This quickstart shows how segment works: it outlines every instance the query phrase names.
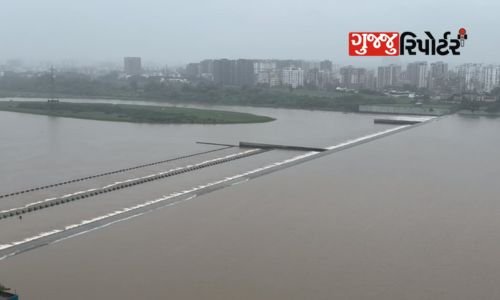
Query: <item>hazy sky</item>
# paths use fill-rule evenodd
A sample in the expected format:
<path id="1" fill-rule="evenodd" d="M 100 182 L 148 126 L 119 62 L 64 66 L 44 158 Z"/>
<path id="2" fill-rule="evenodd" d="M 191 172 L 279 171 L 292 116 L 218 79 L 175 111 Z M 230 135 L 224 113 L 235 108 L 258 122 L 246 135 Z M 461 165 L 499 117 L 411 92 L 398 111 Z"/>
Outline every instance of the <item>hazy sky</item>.
<path id="1" fill-rule="evenodd" d="M 466 27 L 470 35 L 460 57 L 446 57 L 449 62 L 475 61 L 500 63 L 500 0 L 476 0 L 466 4 L 462 1 L 436 0 L 403 1 L 399 0 L 378 1 L 272 0 L 184 0 L 180 1 L 154 0 L 3 0 L 0 9 L 0 61 L 15 58 L 26 60 L 120 61 L 123 56 L 141 56 L 144 60 L 173 64 L 197 61 L 206 58 L 299 58 L 316 60 L 328 58 L 340 63 L 350 62 L 359 63 L 382 60 L 365 58 L 349 59 L 347 55 L 347 32 L 352 31 L 412 31 L 423 34 L 423 30 L 430 30 L 436 35 L 448 30 L 454 33 L 461 27 Z"/>

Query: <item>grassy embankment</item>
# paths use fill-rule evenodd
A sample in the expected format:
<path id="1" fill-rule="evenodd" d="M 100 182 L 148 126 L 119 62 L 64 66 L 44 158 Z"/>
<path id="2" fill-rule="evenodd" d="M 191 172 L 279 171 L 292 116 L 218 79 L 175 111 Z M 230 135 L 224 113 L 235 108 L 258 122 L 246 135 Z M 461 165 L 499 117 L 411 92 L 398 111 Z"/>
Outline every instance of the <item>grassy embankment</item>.
<path id="1" fill-rule="evenodd" d="M 7 111 L 61 117 L 109 121 L 144 123 L 177 124 L 226 124 L 249 123 L 256 123 L 273 121 L 275 119 L 268 117 L 245 113 L 213 110 L 156 106 L 122 105 L 92 103 L 82 103 L 60 102 L 55 103 L 41 102 L 6 101 L 0 103 L 0 111 Z"/>

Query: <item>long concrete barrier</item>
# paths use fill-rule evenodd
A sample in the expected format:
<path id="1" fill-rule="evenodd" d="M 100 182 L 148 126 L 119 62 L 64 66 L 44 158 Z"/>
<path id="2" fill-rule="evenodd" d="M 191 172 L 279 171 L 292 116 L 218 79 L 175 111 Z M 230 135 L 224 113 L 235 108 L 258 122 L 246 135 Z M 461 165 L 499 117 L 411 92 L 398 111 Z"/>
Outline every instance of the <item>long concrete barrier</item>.
<path id="1" fill-rule="evenodd" d="M 272 149 L 290 150 L 305 151 L 309 151 L 322 152 L 327 150 L 328 149 L 314 147 L 300 146 L 287 145 L 273 144 L 258 143 L 252 142 L 248 142 L 240 141 L 239 143 L 239 147 L 244 148 L 251 148 Z"/>
<path id="2" fill-rule="evenodd" d="M 94 175 L 66 181 L 43 186 L 31 188 L 24 190 L 1 195 L 0 194 L 0 199 L 10 197 L 27 193 L 46 189 L 69 184 L 88 180 L 100 177 L 116 174 L 138 169 L 156 165 L 158 165 L 174 161 L 188 158 L 210 153 L 223 150 L 234 147 L 235 146 L 225 145 L 223 146 L 225 147 L 212 150 L 205 151 L 173 158 L 155 162 L 144 164 L 137 166 L 111 171 Z"/>
<path id="3" fill-rule="evenodd" d="M 264 149 L 253 149 L 242 152 L 225 156 L 225 157 L 213 159 L 200 163 L 177 168 L 162 172 L 142 177 L 119 182 L 105 186 L 101 188 L 88 190 L 65 195 L 60 197 L 51 198 L 28 204 L 24 206 L 0 211 L 0 220 L 3 219 L 18 216 L 43 209 L 66 203 L 84 199 L 106 193 L 161 179 L 189 172 L 243 158 L 269 151 Z"/>
<path id="4" fill-rule="evenodd" d="M 425 124 L 425 122 L 415 125 L 405 125 L 349 140 L 339 144 L 327 147 L 328 151 L 318 152 L 309 152 L 255 169 L 216 181 L 208 183 L 180 192 L 176 192 L 158 199 L 152 200 L 130 207 L 75 224 L 51 231 L 42 233 L 22 240 L 0 245 L 0 261 L 9 257 L 47 245 L 89 232 L 119 222 L 140 216 L 150 211 L 163 207 L 190 200 L 203 195 L 209 193 L 278 171 L 316 159 L 391 135 Z"/>
<path id="5" fill-rule="evenodd" d="M 374 123 L 377 124 L 399 125 L 413 125 L 421 123 L 422 121 L 406 119 L 374 119 Z"/>

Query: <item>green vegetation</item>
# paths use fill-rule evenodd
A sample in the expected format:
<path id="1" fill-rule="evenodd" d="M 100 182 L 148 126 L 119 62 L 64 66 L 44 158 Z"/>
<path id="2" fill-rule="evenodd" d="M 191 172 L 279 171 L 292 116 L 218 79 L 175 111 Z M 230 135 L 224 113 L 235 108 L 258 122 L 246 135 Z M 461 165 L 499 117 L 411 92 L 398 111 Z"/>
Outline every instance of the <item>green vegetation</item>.
<path id="1" fill-rule="evenodd" d="M 0 293 L 3 292 L 9 291 L 10 289 L 4 286 L 0 283 Z"/>
<path id="2" fill-rule="evenodd" d="M 200 85 L 196 86 L 184 86 L 178 96 L 179 100 L 191 102 L 202 102 L 214 104 L 271 107 L 322 110 L 327 110 L 357 112 L 359 104 L 377 104 L 382 103 L 389 104 L 398 103 L 397 99 L 384 96 L 372 95 L 348 92 L 324 91 L 301 89 L 294 90 L 279 88 L 264 88 L 254 87 L 250 88 L 228 87 L 222 87 L 207 85 Z"/>
<path id="3" fill-rule="evenodd" d="M 500 99 L 498 99 L 494 102 L 488 103 L 483 103 L 476 101 L 465 100 L 460 104 L 459 109 L 461 110 L 468 111 L 474 113 L 474 112 L 479 113 L 484 112 L 490 114 L 500 114 Z"/>
<path id="4" fill-rule="evenodd" d="M 62 98 L 100 98 L 127 99 L 176 103 L 188 103 L 272 107 L 357 112 L 359 104 L 387 104 L 408 103 L 410 99 L 399 99 L 387 96 L 373 91 L 347 92 L 342 92 L 334 90 L 296 89 L 282 88 L 220 86 L 208 83 L 193 84 L 164 81 L 160 78 L 152 77 L 147 78 L 141 77 L 120 78 L 117 73 L 94 78 L 85 75 L 73 73 L 58 73 L 54 92 L 51 90 L 49 74 L 37 76 L 23 76 L 16 74 L 7 74 L 0 78 L 0 97 L 39 97 L 46 98 L 52 95 Z"/>
<path id="5" fill-rule="evenodd" d="M 497 100 L 495 103 L 493 103 L 486 108 L 486 111 L 492 113 L 500 113 L 500 101 Z"/>
<path id="6" fill-rule="evenodd" d="M 200 124 L 223 124 L 267 122 L 275 120 L 268 117 L 244 113 L 212 110 L 155 106 L 123 105 L 88 103 L 54 102 L 43 102 L 5 101 L 0 103 L 0 111 L 7 111 L 63 117 L 110 121 L 132 122 L 145 123 L 159 123 L 168 124 L 172 123 L 181 124 L 189 123 Z"/>
<path id="7" fill-rule="evenodd" d="M 496 101 L 495 102 L 490 104 L 486 109 L 487 112 L 494 113 L 500 113 L 500 87 L 497 87 L 490 93 L 496 97 Z"/>
<path id="8" fill-rule="evenodd" d="M 463 100 L 460 105 L 459 108 L 461 110 L 465 110 L 473 112 L 476 111 L 480 110 L 481 106 L 479 102 L 477 101 Z"/>

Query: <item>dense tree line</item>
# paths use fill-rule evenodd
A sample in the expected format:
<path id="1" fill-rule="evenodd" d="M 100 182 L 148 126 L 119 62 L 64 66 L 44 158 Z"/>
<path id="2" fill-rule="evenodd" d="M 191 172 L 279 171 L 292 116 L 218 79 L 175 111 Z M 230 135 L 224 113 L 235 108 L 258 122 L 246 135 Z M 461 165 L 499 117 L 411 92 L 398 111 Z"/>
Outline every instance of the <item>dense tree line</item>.
<path id="1" fill-rule="evenodd" d="M 305 90 L 300 91 L 284 89 L 273 89 L 262 87 L 248 87 L 222 86 L 203 82 L 196 84 L 179 83 L 164 81 L 159 78 L 130 77 L 125 79 L 120 79 L 116 73 L 95 78 L 85 75 L 73 73 L 58 73 L 53 90 L 51 83 L 51 78 L 49 74 L 30 77 L 8 74 L 0 78 L 0 96 L 32 96 L 36 97 L 53 95 L 61 97 L 105 97 L 176 102 L 184 102 L 213 104 L 256 106 L 349 111 L 358 111 L 358 104 L 397 103 L 396 99 L 368 91 L 361 91 L 357 94 L 336 92 L 319 94 Z"/>

